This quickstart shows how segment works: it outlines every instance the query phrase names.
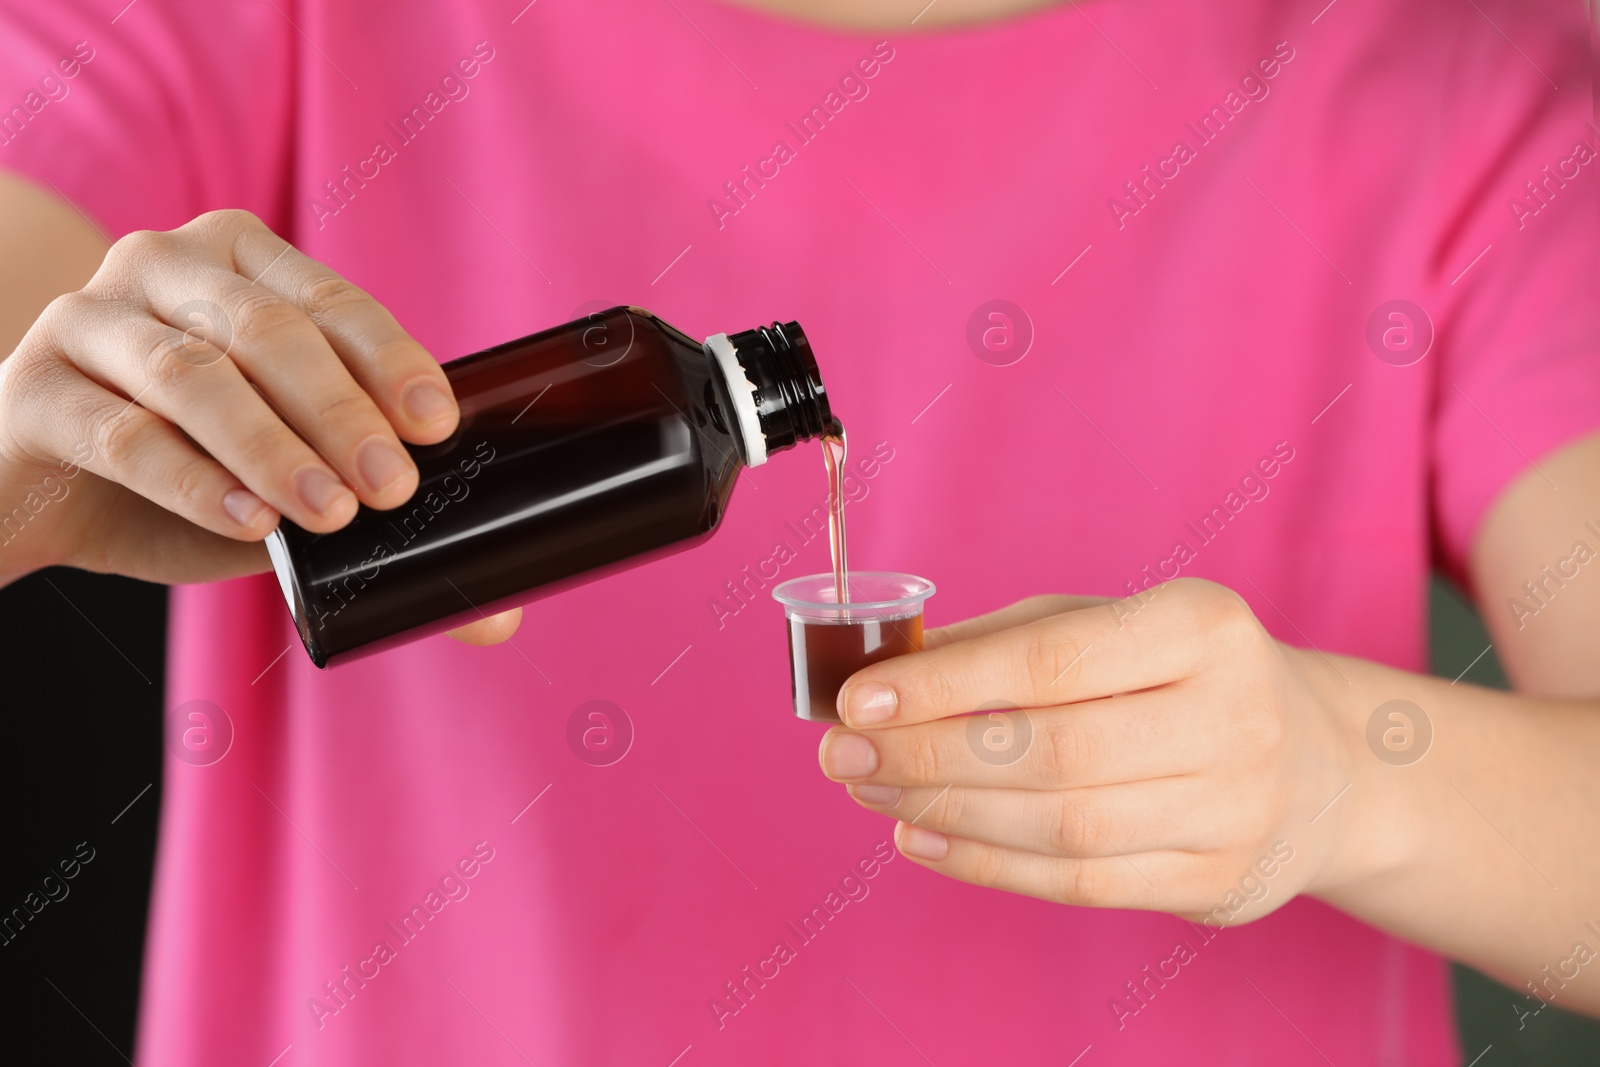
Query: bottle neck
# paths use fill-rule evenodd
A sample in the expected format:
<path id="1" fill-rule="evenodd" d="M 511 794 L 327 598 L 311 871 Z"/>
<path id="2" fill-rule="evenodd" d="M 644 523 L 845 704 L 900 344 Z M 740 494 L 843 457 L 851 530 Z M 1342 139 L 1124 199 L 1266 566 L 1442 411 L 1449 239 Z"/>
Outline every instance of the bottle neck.
<path id="1" fill-rule="evenodd" d="M 760 466 L 772 454 L 823 434 L 841 434 L 844 430 L 833 415 L 809 342 L 797 322 L 776 323 L 735 334 L 718 334 L 706 339 L 705 350 L 721 372 L 731 410 L 729 431 L 738 443 L 745 466 Z"/>

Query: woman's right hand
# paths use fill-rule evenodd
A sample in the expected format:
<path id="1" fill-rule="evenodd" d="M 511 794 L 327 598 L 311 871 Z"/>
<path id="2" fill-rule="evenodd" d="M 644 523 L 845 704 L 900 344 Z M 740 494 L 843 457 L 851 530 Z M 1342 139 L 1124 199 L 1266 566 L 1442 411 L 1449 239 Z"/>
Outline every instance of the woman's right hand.
<path id="1" fill-rule="evenodd" d="M 283 516 L 313 532 L 330 532 L 350 522 L 359 502 L 383 510 L 405 503 L 417 487 L 418 471 L 401 443 L 434 444 L 454 432 L 459 413 L 440 365 L 372 297 L 288 244 L 247 211 L 211 211 L 174 231 L 133 233 L 116 242 L 87 286 L 52 302 L 0 368 L 0 584 L 48 565 L 62 564 L 165 582 L 208 581 L 266 570 L 269 562 L 261 542 Z"/>

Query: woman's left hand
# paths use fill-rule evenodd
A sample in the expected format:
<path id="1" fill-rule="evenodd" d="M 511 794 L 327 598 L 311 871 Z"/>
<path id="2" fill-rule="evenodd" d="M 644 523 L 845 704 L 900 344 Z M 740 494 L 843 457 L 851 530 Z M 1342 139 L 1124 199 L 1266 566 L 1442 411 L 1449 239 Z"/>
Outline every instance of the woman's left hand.
<path id="1" fill-rule="evenodd" d="M 819 748 L 823 770 L 869 809 L 897 818 L 896 843 L 904 856 L 953 878 L 1069 904 L 1159 910 L 1222 924 L 1258 918 L 1315 884 L 1338 854 L 1336 826 L 1344 812 L 1329 808 L 1359 768 L 1328 699 L 1332 663 L 1273 640 L 1238 594 L 1206 580 L 1179 579 L 1122 602 L 1043 596 L 930 635 L 926 651 L 875 664 L 852 677 L 839 697 L 844 726 L 829 731 Z"/>

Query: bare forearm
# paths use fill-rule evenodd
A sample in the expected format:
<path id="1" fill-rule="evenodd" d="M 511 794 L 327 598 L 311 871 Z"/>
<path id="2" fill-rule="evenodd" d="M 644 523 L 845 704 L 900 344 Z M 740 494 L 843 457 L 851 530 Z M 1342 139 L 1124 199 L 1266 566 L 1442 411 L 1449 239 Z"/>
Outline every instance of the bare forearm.
<path id="1" fill-rule="evenodd" d="M 106 254 L 107 243 L 89 222 L 62 201 L 30 183 L 0 169 L 0 361 L 9 354 L 50 300 L 84 286 Z"/>
<path id="2" fill-rule="evenodd" d="M 1600 848 L 1594 848 L 1600 798 L 1600 702 L 1508 694 L 1421 676 L 1355 660 L 1300 652 L 1329 705 L 1337 708 L 1356 770 L 1347 791 L 1305 832 L 1335 836 L 1337 844 L 1312 894 L 1374 925 L 1477 967 L 1522 990 L 1531 982 L 1540 996 L 1577 1010 L 1600 1013 L 1600 980 L 1574 958 L 1600 952 Z M 1368 725 L 1376 710 L 1399 699 L 1415 708 L 1393 705 L 1380 716 L 1380 728 L 1370 743 Z M 1388 717 L 1391 711 L 1411 719 L 1410 748 L 1405 747 L 1405 721 Z"/>

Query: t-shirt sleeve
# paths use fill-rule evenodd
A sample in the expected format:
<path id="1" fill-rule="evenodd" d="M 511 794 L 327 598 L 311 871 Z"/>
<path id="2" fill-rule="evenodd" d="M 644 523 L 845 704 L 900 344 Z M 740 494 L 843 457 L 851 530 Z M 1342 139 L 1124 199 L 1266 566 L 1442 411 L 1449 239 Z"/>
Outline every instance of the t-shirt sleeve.
<path id="1" fill-rule="evenodd" d="M 0 166 L 68 199 L 112 240 L 134 229 L 171 229 L 206 211 L 226 207 L 250 209 L 275 228 L 286 220 L 293 102 L 293 3 L 176 3 L 165 0 L 0 0 Z"/>
<path id="2" fill-rule="evenodd" d="M 1580 5 L 1533 5 L 1519 18 L 1509 4 L 1494 7 L 1522 54 L 1488 28 L 1461 60 L 1463 90 L 1453 138 L 1476 162 L 1460 159 L 1441 185 L 1442 233 L 1437 273 L 1441 309 L 1433 370 L 1436 400 L 1431 445 L 1433 523 L 1438 565 L 1470 589 L 1468 566 L 1477 531 L 1494 500 L 1523 472 L 1534 472 L 1548 453 L 1600 429 L 1600 130 L 1594 123 L 1589 33 Z"/>

